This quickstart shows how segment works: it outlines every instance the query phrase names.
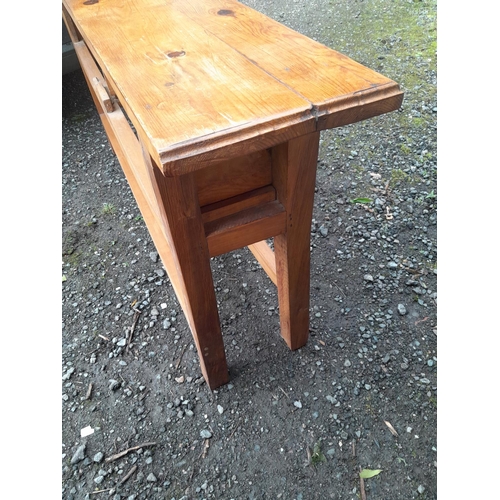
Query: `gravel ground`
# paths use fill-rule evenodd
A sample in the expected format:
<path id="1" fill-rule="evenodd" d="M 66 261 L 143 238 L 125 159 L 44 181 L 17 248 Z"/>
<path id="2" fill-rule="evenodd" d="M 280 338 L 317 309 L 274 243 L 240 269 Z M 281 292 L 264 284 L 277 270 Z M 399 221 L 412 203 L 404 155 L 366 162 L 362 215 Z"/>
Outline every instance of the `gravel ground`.
<path id="1" fill-rule="evenodd" d="M 311 336 L 306 347 L 291 353 L 279 336 L 279 314 L 276 289 L 246 248 L 211 260 L 231 379 L 230 384 L 212 392 L 202 380 L 195 347 L 182 312 L 117 161 L 110 148 L 80 71 L 63 77 L 62 228 L 62 499 L 285 499 L 359 499 L 365 492 L 367 500 L 437 499 L 437 192 L 436 1 L 343 0 L 283 1 L 246 0 L 246 4 L 396 80 L 406 93 L 401 111 L 322 133 L 311 237 Z M 360 483 L 360 469 L 382 470 L 379 474 Z M 124 338 L 133 326 L 133 344 L 127 349 Z M 367 204 L 351 203 L 355 198 L 370 198 Z"/>

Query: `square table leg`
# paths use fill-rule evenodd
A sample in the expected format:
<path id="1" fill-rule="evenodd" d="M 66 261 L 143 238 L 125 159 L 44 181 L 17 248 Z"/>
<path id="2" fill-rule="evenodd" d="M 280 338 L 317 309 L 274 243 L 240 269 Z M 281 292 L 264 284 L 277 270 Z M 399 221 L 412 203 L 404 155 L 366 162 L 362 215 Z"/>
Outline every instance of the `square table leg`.
<path id="1" fill-rule="evenodd" d="M 274 237 L 274 247 L 276 266 L 276 274 L 280 312 L 281 335 L 292 350 L 298 349 L 307 343 L 309 332 L 310 258 L 310 235 L 319 144 L 319 131 L 289 141 L 273 148 L 272 153 L 273 183 L 277 192 L 277 197 L 286 210 L 286 231 Z"/>
<path id="2" fill-rule="evenodd" d="M 169 249 L 161 253 L 163 261 L 189 324 L 198 352 L 202 373 L 210 388 L 214 389 L 228 382 L 229 377 L 210 264 L 210 256 L 199 205 L 197 191 L 193 174 L 171 177 L 165 176 L 146 153 L 145 158 L 157 204 L 157 218 Z"/>

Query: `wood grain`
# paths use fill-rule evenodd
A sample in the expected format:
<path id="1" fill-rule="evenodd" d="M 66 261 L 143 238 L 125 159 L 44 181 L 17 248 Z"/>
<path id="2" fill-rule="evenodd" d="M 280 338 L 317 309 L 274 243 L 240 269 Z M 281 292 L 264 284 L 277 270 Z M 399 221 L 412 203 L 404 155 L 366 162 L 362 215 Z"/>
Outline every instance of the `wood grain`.
<path id="1" fill-rule="evenodd" d="M 200 205 L 203 206 L 233 197 L 264 186 L 270 185 L 272 181 L 270 150 L 264 150 L 253 154 L 238 157 L 231 160 L 226 160 L 196 171 L 195 177 Z"/>
<path id="2" fill-rule="evenodd" d="M 176 5 L 154 0 L 103 0 L 87 6 L 79 0 L 64 0 L 66 5 L 86 43 L 100 66 L 105 66 L 117 92 L 117 96 L 140 134 L 147 138 L 148 149 L 155 160 L 177 156 L 178 152 L 191 155 L 202 148 L 206 153 L 212 148 L 221 146 L 221 137 L 235 143 L 237 137 L 258 137 L 265 133 L 287 128 L 291 124 L 310 119 L 310 103 L 291 91 L 222 41 L 208 33 L 203 25 L 192 21 Z"/>
<path id="3" fill-rule="evenodd" d="M 166 175 L 180 175 L 204 168 L 214 162 L 258 151 L 314 131 L 344 125 L 396 109 L 401 105 L 402 93 L 395 82 L 331 49 L 300 34 L 233 0 L 103 0 L 90 4 L 75 0 L 63 0 L 64 5 L 73 19 L 76 31 L 80 33 L 151 155 Z"/>
<path id="4" fill-rule="evenodd" d="M 201 207 L 202 217 L 204 223 L 207 223 L 234 214 L 243 210 L 265 204 L 276 199 L 276 192 L 274 187 L 270 185 L 260 188 L 238 195 L 234 197 Z"/>
<path id="5" fill-rule="evenodd" d="M 335 126 L 340 126 L 399 108 L 403 95 L 398 85 L 388 78 L 364 66 L 342 54 L 308 38 L 277 22 L 233 0 L 206 0 L 202 2 L 194 0 L 170 0 L 170 4 L 184 13 L 195 22 L 202 23 L 210 33 L 225 42 L 250 60 L 256 65 L 313 104 L 313 112 L 318 116 L 344 111 Z M 378 102 L 383 93 L 385 103 L 378 108 L 374 106 L 365 114 L 366 108 Z M 351 109 L 351 116 L 345 110 Z M 393 100 L 388 103 L 389 96 Z"/>
<path id="6" fill-rule="evenodd" d="M 269 238 L 281 233 L 285 230 L 286 222 L 286 214 L 282 205 L 277 201 L 272 201 L 259 206 L 247 209 L 226 217 L 209 222 L 205 226 L 205 232 L 209 248 L 210 256 L 216 256 L 246 246 L 257 241 Z"/>
<path id="7" fill-rule="evenodd" d="M 274 248 L 280 312 L 281 335 L 292 350 L 300 348 L 307 342 L 309 331 L 310 254 L 310 229 L 313 205 L 319 138 L 318 132 L 288 142 L 273 149 L 273 182 L 277 192 L 277 197 L 286 209 L 286 231 L 274 238 Z"/>
<path id="8" fill-rule="evenodd" d="M 210 265 L 210 257 L 199 205 L 196 194 L 196 188 L 193 175 L 166 177 L 150 158 L 144 148 L 144 156 L 151 178 L 151 182 L 158 201 L 161 219 L 160 224 L 170 248 L 170 257 L 167 269 L 170 275 L 177 275 L 178 287 L 176 291 L 189 324 L 198 352 L 202 373 L 210 388 L 213 389 L 228 382 L 229 378 Z"/>
<path id="9" fill-rule="evenodd" d="M 267 241 L 263 240 L 247 246 L 249 249 L 260 264 L 273 283 L 276 285 L 278 284 L 277 279 L 276 266 L 276 262 L 274 252 L 271 248 L 267 243 Z"/>

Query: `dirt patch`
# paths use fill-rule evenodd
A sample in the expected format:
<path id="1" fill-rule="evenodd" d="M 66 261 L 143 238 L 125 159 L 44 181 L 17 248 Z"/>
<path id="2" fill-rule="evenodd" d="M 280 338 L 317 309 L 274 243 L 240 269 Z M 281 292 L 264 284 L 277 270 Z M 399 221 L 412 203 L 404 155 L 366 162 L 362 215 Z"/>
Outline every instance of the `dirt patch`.
<path id="1" fill-rule="evenodd" d="M 80 70 L 63 78 L 62 408 L 62 498 L 163 499 L 361 499 L 360 469 L 382 470 L 378 475 L 363 481 L 367 499 L 436 499 L 437 336 L 436 159 L 436 108 L 435 1 L 405 2 L 404 14 L 398 2 L 376 1 L 350 2 L 253 2 L 247 4 L 399 81 L 406 93 L 402 110 L 338 130 L 322 132 L 311 237 L 311 334 L 307 346 L 291 353 L 279 335 L 279 309 L 275 287 L 246 248 L 212 259 L 212 269 L 231 378 L 231 383 L 212 393 L 203 381 L 190 331 L 119 165 L 109 145 Z M 124 339 L 133 327 L 133 341 L 128 347 Z M 90 426 L 94 433 L 81 438 L 81 430 Z"/>

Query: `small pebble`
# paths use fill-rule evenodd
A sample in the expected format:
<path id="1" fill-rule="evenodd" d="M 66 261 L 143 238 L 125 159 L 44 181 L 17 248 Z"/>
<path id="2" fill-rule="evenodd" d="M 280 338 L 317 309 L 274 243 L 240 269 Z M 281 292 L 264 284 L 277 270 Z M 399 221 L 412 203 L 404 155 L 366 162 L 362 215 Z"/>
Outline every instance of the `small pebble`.
<path id="1" fill-rule="evenodd" d="M 104 456 L 105 455 L 101 452 L 99 452 L 94 455 L 93 460 L 94 462 L 99 463 L 101 462 Z"/>
<path id="2" fill-rule="evenodd" d="M 302 403 L 299 401 L 295 401 L 294 404 L 294 406 L 298 408 L 302 408 Z"/>
<path id="3" fill-rule="evenodd" d="M 85 459 L 85 454 L 86 444 L 84 443 L 78 447 L 71 460 L 71 464 L 75 464 Z"/>
<path id="4" fill-rule="evenodd" d="M 112 379 L 109 382 L 109 388 L 111 391 L 115 391 L 120 387 L 120 383 L 116 380 Z"/>
<path id="5" fill-rule="evenodd" d="M 150 473 L 147 477 L 147 481 L 150 482 L 156 482 L 157 480 L 156 476 L 152 473 Z"/>
<path id="6" fill-rule="evenodd" d="M 76 368 L 72 367 L 62 376 L 62 380 L 68 380 L 71 376 L 75 369 Z"/>
<path id="7" fill-rule="evenodd" d="M 212 437 L 212 433 L 208 430 L 202 430 L 200 433 L 200 437 L 204 439 L 210 439 Z"/>
<path id="8" fill-rule="evenodd" d="M 398 304 L 398 306 L 397 306 L 399 314 L 402 315 L 402 316 L 407 314 L 407 312 L 406 307 L 402 304 Z"/>

